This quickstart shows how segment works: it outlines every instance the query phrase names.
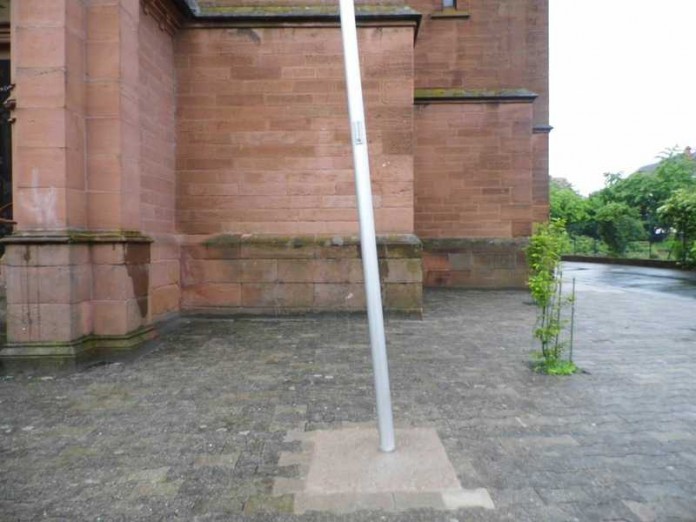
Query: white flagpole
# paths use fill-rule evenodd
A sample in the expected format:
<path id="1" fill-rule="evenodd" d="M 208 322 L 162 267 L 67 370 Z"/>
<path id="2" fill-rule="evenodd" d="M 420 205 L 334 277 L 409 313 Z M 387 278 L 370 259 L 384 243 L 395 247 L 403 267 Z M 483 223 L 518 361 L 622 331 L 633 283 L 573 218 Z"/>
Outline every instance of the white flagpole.
<path id="1" fill-rule="evenodd" d="M 357 202 L 360 226 L 360 237 L 374 376 L 380 443 L 379 449 L 384 452 L 392 452 L 395 448 L 395 442 L 383 316 L 376 242 L 369 163 L 358 48 L 357 35 L 353 0 L 340 0 L 340 15 L 345 67 L 346 84 L 352 140 Z"/>

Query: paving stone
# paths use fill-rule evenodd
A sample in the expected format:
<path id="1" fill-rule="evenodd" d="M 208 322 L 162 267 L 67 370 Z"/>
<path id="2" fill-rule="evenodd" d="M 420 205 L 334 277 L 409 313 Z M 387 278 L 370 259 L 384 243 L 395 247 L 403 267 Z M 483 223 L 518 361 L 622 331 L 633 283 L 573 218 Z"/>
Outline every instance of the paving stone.
<path id="1" fill-rule="evenodd" d="M 444 503 L 447 509 L 475 508 L 494 509 L 494 504 L 488 492 L 485 488 L 478 488 L 473 490 L 463 490 L 447 491 L 442 494 Z"/>
<path id="2" fill-rule="evenodd" d="M 398 512 L 410 500 L 394 494 L 359 506 L 344 498 L 347 513 L 340 515 L 308 510 L 302 515 L 292 514 L 299 495 L 293 491 L 309 464 L 300 456 L 312 447 L 312 432 L 356 424 L 374 429 L 373 387 L 366 320 L 359 314 L 224 320 L 188 318 L 163 333 L 150 350 L 121 363 L 53 375 L 22 373 L 0 375 L 0 518 L 11 520 L 221 520 L 267 522 L 394 522 L 628 520 L 693 520 L 696 512 L 696 417 L 695 298 L 623 288 L 608 292 L 594 280 L 578 286 L 575 346 L 576 363 L 590 372 L 563 379 L 531 373 L 528 364 L 534 315 L 527 292 L 442 290 L 426 292 L 423 320 L 386 317 L 396 428 L 430 428 L 436 430 L 462 488 L 487 488 L 496 509 L 467 508 L 440 512 L 436 496 Z M 287 493 L 272 488 L 283 477 Z"/>
<path id="3" fill-rule="evenodd" d="M 300 479 L 280 477 L 276 477 L 274 481 L 273 490 L 273 496 L 278 496 L 297 493 L 303 491 L 305 485 L 305 481 Z"/>
<path id="4" fill-rule="evenodd" d="M 406 511 L 410 509 L 433 509 L 437 510 L 454 509 L 447 506 L 442 493 L 428 492 L 416 493 L 418 494 L 395 492 L 393 498 L 395 509 L 399 511 Z"/>
<path id="5" fill-rule="evenodd" d="M 303 514 L 310 511 L 323 511 L 335 514 L 341 514 L 369 510 L 369 511 L 380 510 L 393 511 L 395 508 L 394 498 L 392 494 L 383 492 L 377 493 L 342 493 L 320 494 L 300 492 L 295 495 L 295 499 L 294 510 L 296 514 Z"/>
<path id="6" fill-rule="evenodd" d="M 397 451 L 385 453 L 378 450 L 379 436 L 376 428 L 359 425 L 330 431 L 312 431 L 310 442 L 304 450 L 308 464 L 301 480 L 290 480 L 276 476 L 273 489 L 273 495 L 295 493 L 295 512 L 301 514 L 306 511 L 323 510 L 339 514 L 352 512 L 371 507 L 396 511 L 425 508 L 454 510 L 475 507 L 493 509 L 493 503 L 487 491 L 481 488 L 464 491 L 435 430 L 431 428 L 401 428 L 396 430 Z"/>
<path id="7" fill-rule="evenodd" d="M 231 453 L 227 454 L 203 455 L 195 459 L 194 467 L 234 467 L 237 462 L 239 457 L 239 453 Z"/>
<path id="8" fill-rule="evenodd" d="M 656 512 L 652 509 L 650 505 L 642 503 L 631 501 L 624 501 L 624 503 L 638 519 L 642 522 L 654 522 L 658 520 Z"/>

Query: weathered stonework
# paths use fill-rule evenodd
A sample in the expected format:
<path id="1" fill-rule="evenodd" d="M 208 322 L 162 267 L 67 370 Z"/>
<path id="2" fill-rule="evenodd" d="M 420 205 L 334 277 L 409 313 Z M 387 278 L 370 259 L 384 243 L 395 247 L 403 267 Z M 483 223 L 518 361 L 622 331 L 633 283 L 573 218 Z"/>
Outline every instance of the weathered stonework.
<path id="1" fill-rule="evenodd" d="M 359 311 L 365 308 L 364 284 L 359 240 L 355 237 L 232 235 L 220 235 L 203 238 L 190 235 L 182 246 L 182 311 L 189 313 L 232 313 L 277 314 L 331 311 Z M 378 247 L 384 306 L 387 311 L 420 314 L 422 310 L 422 274 L 420 241 L 413 235 L 395 235 L 379 238 Z"/>
<path id="2" fill-rule="evenodd" d="M 320 29 L 303 27 L 270 27 L 225 29 L 197 27 L 182 31 L 177 41 L 178 120 L 177 131 L 177 228 L 186 235 L 240 233 L 279 235 L 336 234 L 355 235 L 358 230 L 340 31 L 333 23 Z M 371 146 L 371 172 L 377 233 L 414 233 L 413 182 L 413 26 L 366 27 L 358 30 L 366 76 L 363 85 L 366 104 L 367 130 Z"/>
<path id="3" fill-rule="evenodd" d="M 527 272 L 524 250 L 527 243 L 527 239 L 482 239 L 441 238 L 423 240 L 423 260 L 424 286 L 429 287 L 497 288 L 525 288 Z"/>
<path id="4" fill-rule="evenodd" d="M 77 356 L 106 346 L 129 346 L 153 334 L 153 325 L 182 313 L 286 313 L 363 310 L 365 300 L 356 234 L 358 230 L 338 12 L 335 3 L 311 0 L 299 7 L 289 0 L 12 0 L 9 29 L 0 23 L 0 52 L 11 47 L 14 112 L 13 182 L 15 234 L 8 239 L 2 275 L 7 279 L 8 343 L 0 358 Z M 450 10 L 424 0 L 391 2 L 356 6 L 376 221 L 385 308 L 420 314 L 422 286 L 519 287 L 525 278 L 522 247 L 534 221 L 545 220 L 548 210 L 548 0 L 473 0 Z"/>
<path id="5" fill-rule="evenodd" d="M 153 336 L 154 332 L 150 321 L 149 300 L 150 239 L 136 234 L 78 232 L 61 235 L 33 234 L 16 235 L 4 240 L 6 251 L 3 261 L 7 290 L 7 343 L 0 353 L 2 359 L 26 359 L 38 357 L 79 357 L 98 350 L 129 348 Z"/>

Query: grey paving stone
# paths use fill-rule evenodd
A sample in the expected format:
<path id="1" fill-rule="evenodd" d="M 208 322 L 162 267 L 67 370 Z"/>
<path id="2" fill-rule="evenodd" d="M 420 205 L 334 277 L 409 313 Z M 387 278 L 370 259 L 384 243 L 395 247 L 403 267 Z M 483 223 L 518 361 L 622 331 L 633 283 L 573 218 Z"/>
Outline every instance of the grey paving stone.
<path id="1" fill-rule="evenodd" d="M 292 514 L 295 496 L 289 481 L 287 494 L 273 496 L 275 479 L 298 480 L 306 463 L 287 456 L 301 453 L 309 432 L 359 423 L 374 427 L 374 405 L 366 321 L 359 314 L 228 320 L 187 318 L 161 336 L 151 351 L 126 362 L 55 375 L 23 373 L 0 376 L 0 518 L 14 520 L 172 520 L 408 522 L 622 520 L 695 520 L 696 462 L 693 435 L 696 431 L 696 360 L 694 356 L 696 299 L 626 288 L 608 292 L 593 280 L 578 287 L 575 361 L 590 372 L 563 379 L 535 374 L 528 367 L 534 311 L 525 292 L 427 291 L 424 320 L 387 317 L 386 325 L 397 427 L 435 428 L 463 488 L 488 488 L 496 509 L 466 509 L 450 512 L 421 508 L 398 513 L 368 505 L 361 511 L 336 516 L 320 511 Z"/>

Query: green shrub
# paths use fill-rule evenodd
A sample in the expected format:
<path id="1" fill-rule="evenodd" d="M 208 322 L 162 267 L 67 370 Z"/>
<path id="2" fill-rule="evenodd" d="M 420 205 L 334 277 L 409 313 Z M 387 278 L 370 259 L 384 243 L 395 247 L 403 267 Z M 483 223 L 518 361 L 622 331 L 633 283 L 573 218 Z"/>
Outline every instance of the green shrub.
<path id="1" fill-rule="evenodd" d="M 574 373 L 576 367 L 572 362 L 572 315 L 570 323 L 570 342 L 563 341 L 562 333 L 569 324 L 563 317 L 564 307 L 569 304 L 574 305 L 574 282 L 571 298 L 564 298 L 561 265 L 561 253 L 568 248 L 569 239 L 563 221 L 554 220 L 548 223 L 537 224 L 526 251 L 527 262 L 529 269 L 528 284 L 532 298 L 538 309 L 537 320 L 534 330 L 534 337 L 539 341 L 541 350 L 534 364 L 537 370 L 550 374 L 565 374 Z M 563 358 L 566 346 L 570 348 L 568 360 Z"/>
<path id="2" fill-rule="evenodd" d="M 605 256 L 608 254 L 609 250 L 606 244 L 600 240 L 584 235 L 580 235 L 578 236 L 571 236 L 567 247 L 563 252 L 563 254 L 569 254 L 593 256 Z"/>

